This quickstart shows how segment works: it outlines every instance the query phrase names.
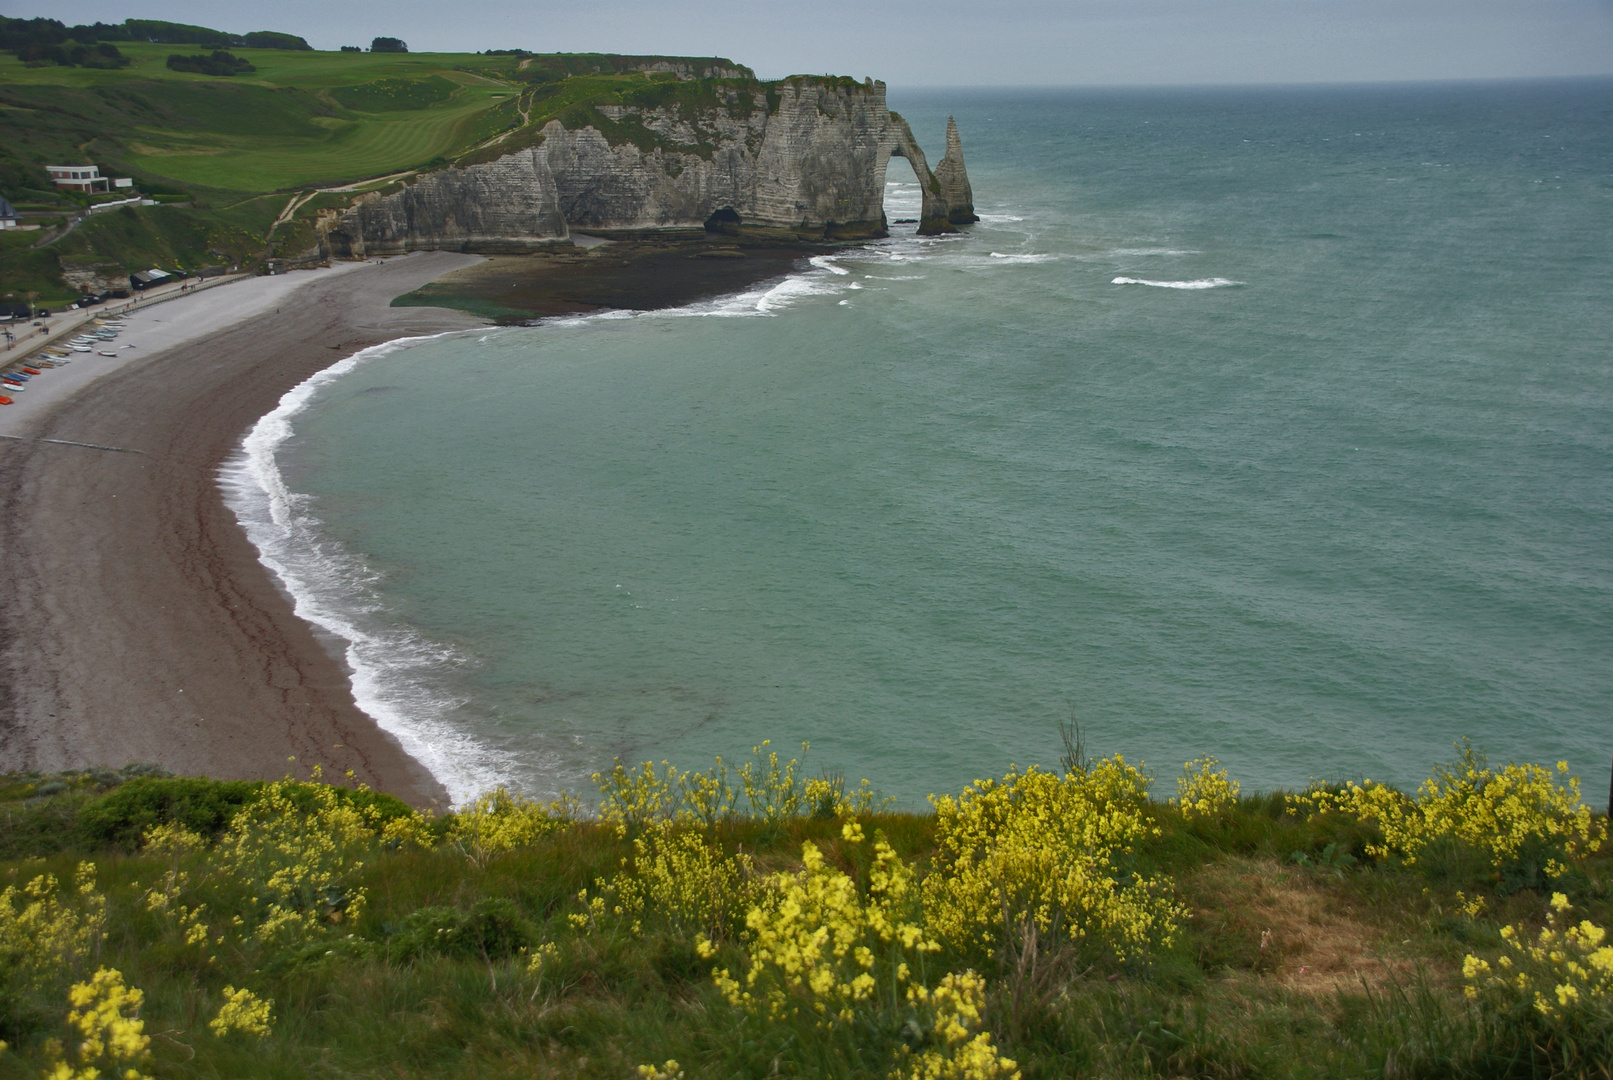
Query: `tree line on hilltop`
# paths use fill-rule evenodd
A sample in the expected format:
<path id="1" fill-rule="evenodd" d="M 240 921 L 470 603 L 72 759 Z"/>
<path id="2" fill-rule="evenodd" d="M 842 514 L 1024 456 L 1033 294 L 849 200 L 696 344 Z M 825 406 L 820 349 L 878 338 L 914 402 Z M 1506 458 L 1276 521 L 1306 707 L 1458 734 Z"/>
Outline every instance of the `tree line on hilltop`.
<path id="1" fill-rule="evenodd" d="M 121 24 L 94 23 L 69 26 L 53 18 L 11 18 L 0 16 L 0 51 L 11 52 L 26 63 L 109 68 L 125 66 L 129 60 L 116 48 L 117 41 L 201 46 L 217 50 L 233 47 L 308 50 L 312 48 L 301 36 L 269 31 L 235 34 L 199 26 L 149 19 L 130 19 Z"/>

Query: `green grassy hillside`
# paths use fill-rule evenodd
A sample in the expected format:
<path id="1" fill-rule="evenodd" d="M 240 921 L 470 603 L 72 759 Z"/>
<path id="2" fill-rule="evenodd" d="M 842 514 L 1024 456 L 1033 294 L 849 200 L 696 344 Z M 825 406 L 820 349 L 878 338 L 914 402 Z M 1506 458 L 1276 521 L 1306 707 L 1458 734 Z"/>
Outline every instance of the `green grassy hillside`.
<path id="1" fill-rule="evenodd" d="M 753 85 L 753 79 L 680 81 L 672 73 L 633 70 L 658 61 L 732 67 L 727 60 L 548 54 L 347 53 L 234 47 L 232 53 L 254 69 L 227 77 L 172 70 L 167 57 L 196 47 L 119 41 L 122 67 L 61 66 L 0 54 L 0 192 L 25 211 L 49 212 L 46 222 L 81 211 L 91 200 L 52 188 L 43 169 L 46 164 L 95 163 L 105 175 L 134 177 L 143 192 L 159 194 L 177 205 L 94 216 L 39 251 L 11 262 L 0 277 L 0 294 L 37 290 L 52 301 L 72 294 L 60 271 L 86 267 L 195 266 L 250 261 L 267 250 L 271 225 L 294 195 L 497 154 L 524 124 L 535 130 L 554 117 L 609 125 L 593 104 L 628 101 L 715 101 L 714 85 Z M 320 195 L 272 237 L 288 252 L 311 237 L 305 222 L 332 199 Z M 608 136 L 642 142 L 654 138 L 631 124 Z M 8 237 L 6 250 L 23 250 Z"/>
<path id="2" fill-rule="evenodd" d="M 345 182 L 421 166 L 476 145 L 516 120 L 512 101 L 523 87 L 513 82 L 515 59 L 458 54 L 360 54 L 238 49 L 257 70 L 226 78 L 169 70 L 164 63 L 173 46 L 127 43 L 120 48 L 132 63 L 118 70 L 27 66 L 15 57 L 0 56 L 0 127 L 10 155 L 26 168 L 60 160 L 89 160 L 161 186 L 215 192 L 255 193 Z"/>

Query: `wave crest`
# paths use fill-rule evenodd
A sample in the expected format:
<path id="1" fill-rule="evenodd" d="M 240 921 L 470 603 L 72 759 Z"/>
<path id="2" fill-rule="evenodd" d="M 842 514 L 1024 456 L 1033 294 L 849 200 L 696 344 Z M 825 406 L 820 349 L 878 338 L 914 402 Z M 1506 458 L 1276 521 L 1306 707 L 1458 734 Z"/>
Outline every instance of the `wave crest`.
<path id="1" fill-rule="evenodd" d="M 1126 277 L 1115 277 L 1111 283 L 1118 285 L 1136 285 L 1183 290 L 1198 290 L 1227 287 L 1243 286 L 1247 283 L 1219 277 L 1186 281 L 1158 281 Z"/>

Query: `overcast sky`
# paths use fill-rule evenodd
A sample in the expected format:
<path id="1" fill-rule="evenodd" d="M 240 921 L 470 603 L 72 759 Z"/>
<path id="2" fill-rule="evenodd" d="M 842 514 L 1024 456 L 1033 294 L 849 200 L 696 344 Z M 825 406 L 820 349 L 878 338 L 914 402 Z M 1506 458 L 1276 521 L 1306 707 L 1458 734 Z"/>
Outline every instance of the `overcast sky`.
<path id="1" fill-rule="evenodd" d="M 369 42 L 374 35 L 401 36 L 413 50 L 475 51 L 506 46 L 533 50 L 726 55 L 771 78 L 793 73 L 872 75 L 896 86 L 1205 84 L 1507 78 L 1613 74 L 1613 0 L 969 0 L 817 0 L 801 3 L 712 0 L 283 0 L 248 4 L 198 0 L 41 0 L 35 3 L 0 0 L 0 13 L 51 16 L 72 23 L 147 17 L 201 24 L 229 31 L 276 30 L 300 34 L 320 50 Z"/>

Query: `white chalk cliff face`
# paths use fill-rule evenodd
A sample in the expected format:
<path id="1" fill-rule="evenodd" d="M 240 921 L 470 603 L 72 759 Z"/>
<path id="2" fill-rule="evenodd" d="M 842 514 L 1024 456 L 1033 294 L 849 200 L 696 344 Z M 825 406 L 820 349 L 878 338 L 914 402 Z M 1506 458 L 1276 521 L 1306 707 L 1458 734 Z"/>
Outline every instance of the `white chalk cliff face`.
<path id="1" fill-rule="evenodd" d="M 361 257 L 424 249 L 448 249 L 491 253 L 528 251 L 569 238 L 570 230 L 611 232 L 703 228 L 788 230 L 803 238 L 858 238 L 884 235 L 883 195 L 890 156 L 903 156 L 913 165 L 923 190 L 922 232 L 943 232 L 976 218 L 955 125 L 949 123 L 947 153 L 933 175 L 904 120 L 887 110 L 884 83 L 798 77 L 746 91 L 719 86 L 720 104 L 695 111 L 599 106 L 599 125 L 570 129 L 551 119 L 531 145 L 492 160 L 423 174 L 401 192 L 363 197 L 351 208 L 324 221 L 323 248 L 335 257 Z"/>

